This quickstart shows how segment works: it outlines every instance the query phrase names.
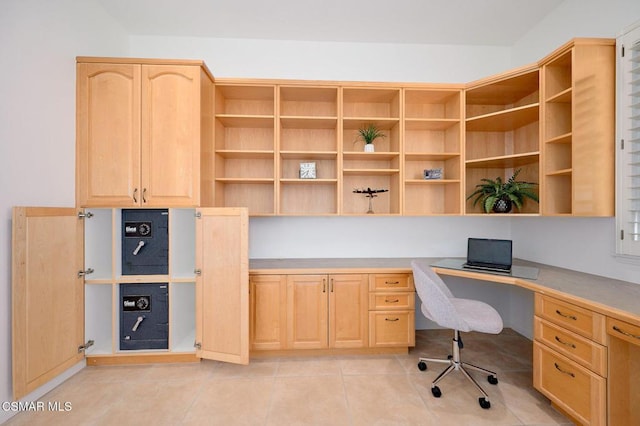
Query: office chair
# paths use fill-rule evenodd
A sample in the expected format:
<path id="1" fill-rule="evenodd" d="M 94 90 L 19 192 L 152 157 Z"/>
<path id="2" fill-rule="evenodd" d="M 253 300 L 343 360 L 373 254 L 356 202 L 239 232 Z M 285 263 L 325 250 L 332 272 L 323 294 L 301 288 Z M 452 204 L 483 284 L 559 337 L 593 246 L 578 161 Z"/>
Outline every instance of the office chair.
<path id="1" fill-rule="evenodd" d="M 480 406 L 484 409 L 490 408 L 489 396 L 468 372 L 467 368 L 488 374 L 488 382 L 494 385 L 498 383 L 497 374 L 492 371 L 461 361 L 460 350 L 463 346 L 459 332 L 475 331 L 493 334 L 499 334 L 503 328 L 503 323 L 499 313 L 491 306 L 483 302 L 474 300 L 455 298 L 441 278 L 427 265 L 412 260 L 411 264 L 417 293 L 421 301 L 421 311 L 429 319 L 441 326 L 455 331 L 452 343 L 452 354 L 446 359 L 419 358 L 418 368 L 424 372 L 427 368 L 426 362 L 433 362 L 449 364 L 447 368 L 432 382 L 431 389 L 433 396 L 438 398 L 443 394 L 437 385 L 442 379 L 454 370 L 459 370 L 466 378 L 472 382 L 482 395 L 479 399 Z"/>

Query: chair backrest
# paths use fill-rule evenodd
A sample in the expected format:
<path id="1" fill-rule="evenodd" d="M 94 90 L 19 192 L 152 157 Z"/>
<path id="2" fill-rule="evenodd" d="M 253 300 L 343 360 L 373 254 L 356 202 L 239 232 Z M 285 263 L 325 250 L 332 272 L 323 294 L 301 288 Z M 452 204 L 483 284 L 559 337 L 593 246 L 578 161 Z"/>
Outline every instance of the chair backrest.
<path id="1" fill-rule="evenodd" d="M 470 327 L 460 318 L 456 309 L 451 301 L 454 297 L 450 290 L 438 275 L 428 265 L 424 265 L 416 261 L 412 261 L 411 265 L 413 272 L 416 290 L 422 303 L 422 311 L 427 318 L 435 322 L 439 325 L 447 328 L 465 331 Z"/>

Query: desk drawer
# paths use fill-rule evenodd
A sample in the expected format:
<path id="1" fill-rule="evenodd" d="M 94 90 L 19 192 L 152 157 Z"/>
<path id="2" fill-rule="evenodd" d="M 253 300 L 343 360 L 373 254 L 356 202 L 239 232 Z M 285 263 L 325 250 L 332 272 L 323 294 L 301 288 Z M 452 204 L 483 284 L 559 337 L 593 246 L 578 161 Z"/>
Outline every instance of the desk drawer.
<path id="1" fill-rule="evenodd" d="M 372 291 L 413 291 L 413 280 L 411 274 L 369 274 L 369 290 Z"/>
<path id="2" fill-rule="evenodd" d="M 604 377 L 607 377 L 607 354 L 606 347 L 569 331 L 538 317 L 534 317 L 534 331 L 535 339 L 543 343 L 572 360 Z"/>
<path id="3" fill-rule="evenodd" d="M 534 368 L 534 387 L 550 399 L 569 414 L 585 425 L 606 425 L 606 379 L 590 371 L 538 342 L 534 342 L 534 365 L 538 368 Z"/>
<path id="4" fill-rule="evenodd" d="M 407 292 L 401 293 L 382 292 L 380 293 L 369 293 L 369 310 L 376 310 L 405 309 L 415 309 L 415 293 L 411 292 L 412 293 Z"/>
<path id="5" fill-rule="evenodd" d="M 371 347 L 402 347 L 415 346 L 414 311 L 369 311 L 369 343 Z"/>
<path id="6" fill-rule="evenodd" d="M 626 341 L 631 344 L 635 346 L 640 346 L 640 327 L 626 322 L 615 319 L 609 317 L 607 320 L 607 333 L 612 336 Z"/>
<path id="7" fill-rule="evenodd" d="M 562 327 L 604 345 L 606 343 L 605 328 L 605 316 L 567 302 L 548 296 L 536 292 L 535 299 L 535 313 L 536 315 Z"/>

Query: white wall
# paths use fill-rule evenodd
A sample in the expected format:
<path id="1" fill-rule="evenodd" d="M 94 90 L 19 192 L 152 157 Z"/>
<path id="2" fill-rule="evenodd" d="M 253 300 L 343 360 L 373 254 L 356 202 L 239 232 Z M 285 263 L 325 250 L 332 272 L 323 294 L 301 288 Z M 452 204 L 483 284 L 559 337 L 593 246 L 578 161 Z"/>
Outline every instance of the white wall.
<path id="1" fill-rule="evenodd" d="M 0 17 L 0 56 L 2 63 L 0 70 L 0 323 L 0 401 L 12 401 L 11 374 L 11 268 L 11 207 L 15 205 L 74 206 L 75 134 L 75 55 L 127 55 L 128 44 L 126 34 L 92 1 L 56 0 L 2 0 Z M 0 411 L 0 424 L 12 413 Z"/>

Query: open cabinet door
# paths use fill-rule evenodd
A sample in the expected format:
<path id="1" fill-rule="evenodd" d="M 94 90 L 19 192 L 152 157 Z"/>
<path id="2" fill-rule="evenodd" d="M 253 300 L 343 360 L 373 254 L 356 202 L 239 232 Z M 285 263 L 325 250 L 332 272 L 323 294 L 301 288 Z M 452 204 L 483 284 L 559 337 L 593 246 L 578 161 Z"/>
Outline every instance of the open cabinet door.
<path id="1" fill-rule="evenodd" d="M 83 345 L 84 333 L 84 280 L 79 271 L 83 270 L 83 234 L 84 224 L 75 208 L 38 208 L 14 207 L 13 213 L 12 264 L 12 333 L 13 391 L 14 399 L 18 400 L 82 360 L 85 356 L 80 349 Z"/>
<path id="2" fill-rule="evenodd" d="M 240 364 L 249 364 L 249 298 L 248 275 L 248 212 L 246 208 L 200 208 L 196 212 L 196 355 L 202 358 Z"/>

